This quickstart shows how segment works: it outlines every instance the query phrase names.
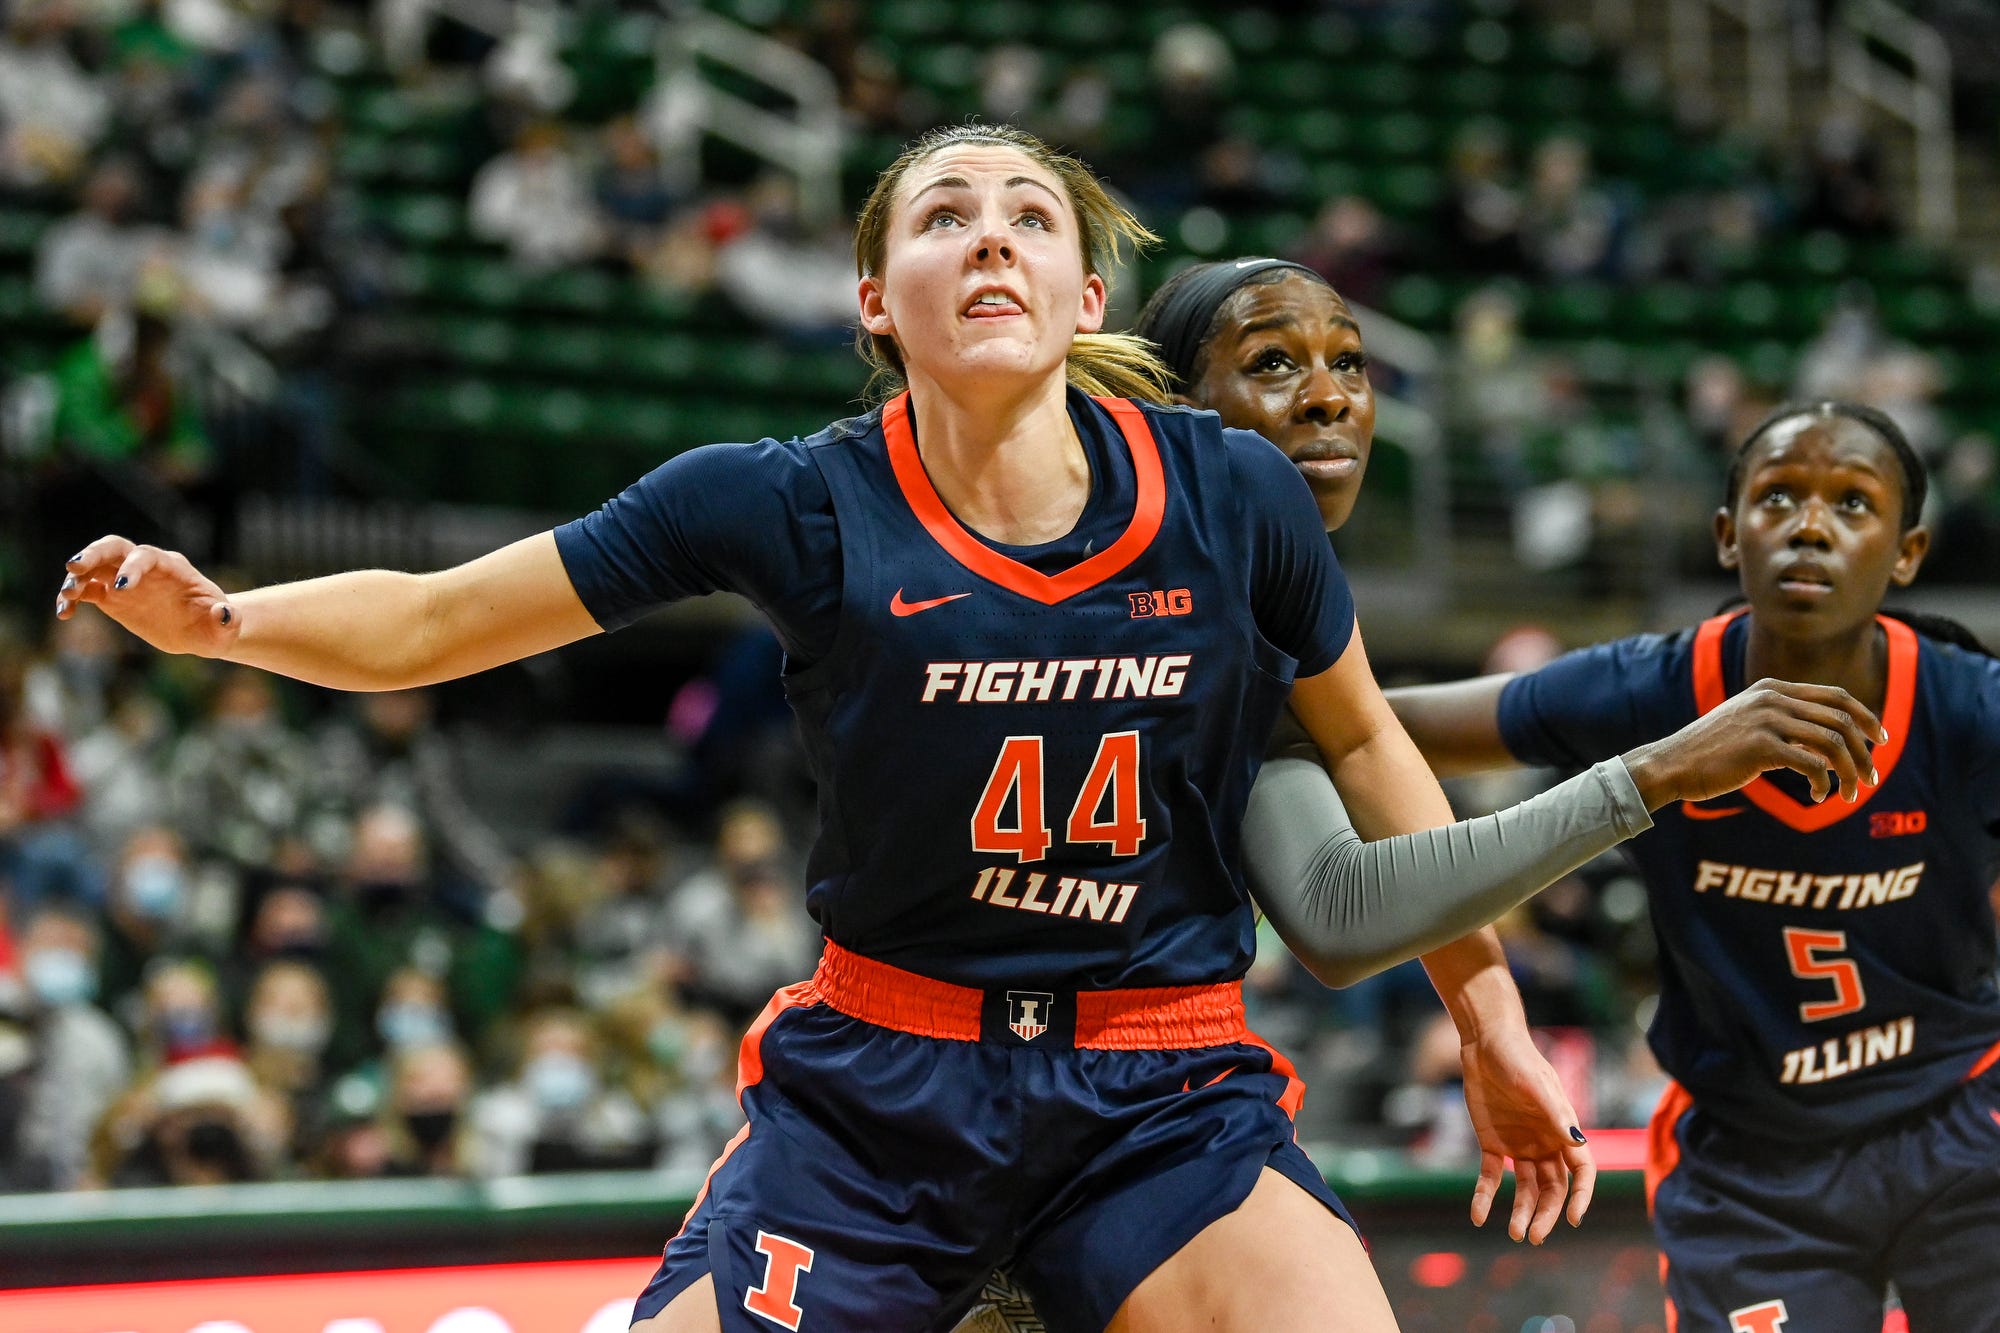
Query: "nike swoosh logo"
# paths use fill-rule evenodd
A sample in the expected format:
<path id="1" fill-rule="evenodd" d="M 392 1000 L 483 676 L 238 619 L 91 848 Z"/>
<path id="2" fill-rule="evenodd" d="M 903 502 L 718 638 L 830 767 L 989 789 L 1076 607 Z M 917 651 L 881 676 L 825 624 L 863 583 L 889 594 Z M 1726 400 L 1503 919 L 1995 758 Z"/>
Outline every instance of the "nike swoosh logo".
<path id="1" fill-rule="evenodd" d="M 968 591 L 916 602 L 908 602 L 904 600 L 900 587 L 893 596 L 890 605 L 890 610 L 893 615 L 899 617 L 907 617 L 971 595 Z"/>
<path id="2" fill-rule="evenodd" d="M 1241 1067 L 1241 1065 L 1229 1067 L 1202 1085 L 1203 1088 L 1213 1086 Z M 1195 1090 L 1191 1085 L 1191 1077 L 1184 1081 L 1183 1093 Z"/>
<path id="3" fill-rule="evenodd" d="M 1743 813 L 1747 807 L 1741 806 L 1722 808 L 1707 808 L 1684 800 L 1681 804 L 1682 813 L 1687 817 L 1694 820 L 1714 820 L 1726 818 Z"/>

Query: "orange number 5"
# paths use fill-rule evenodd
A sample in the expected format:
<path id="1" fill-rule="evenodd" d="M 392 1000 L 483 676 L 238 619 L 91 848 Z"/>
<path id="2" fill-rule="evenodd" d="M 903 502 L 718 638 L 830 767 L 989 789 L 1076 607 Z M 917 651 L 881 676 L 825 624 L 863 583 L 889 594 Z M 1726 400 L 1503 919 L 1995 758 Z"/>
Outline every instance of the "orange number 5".
<path id="1" fill-rule="evenodd" d="M 1801 1021 L 1816 1022 L 1857 1012 L 1865 1006 L 1865 994 L 1857 966 L 1850 958 L 1821 958 L 1818 954 L 1844 952 L 1847 947 L 1846 931 L 1821 931 L 1787 926 L 1783 934 L 1793 975 L 1803 979 L 1826 979 L 1835 985 L 1835 998 L 1827 1000 L 1803 1003 L 1799 1006 Z"/>

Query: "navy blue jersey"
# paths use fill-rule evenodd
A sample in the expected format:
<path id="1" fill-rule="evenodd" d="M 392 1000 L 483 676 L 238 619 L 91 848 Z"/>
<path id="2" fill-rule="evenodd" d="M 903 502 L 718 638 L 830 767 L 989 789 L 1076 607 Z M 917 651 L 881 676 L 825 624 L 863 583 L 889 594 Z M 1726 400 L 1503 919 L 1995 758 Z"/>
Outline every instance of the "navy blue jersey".
<path id="1" fill-rule="evenodd" d="M 997 546 L 962 527 L 935 493 L 918 453 L 907 396 L 802 441 L 697 449 L 660 468 L 601 510 L 557 531 L 557 544 L 581 598 L 602 625 L 618 625 L 671 598 L 725 587 L 747 595 L 769 615 L 789 654 L 786 684 L 820 788 L 820 827 L 810 864 L 809 908 L 830 939 L 858 953 L 936 979 L 984 989 L 1029 978 L 1067 990 L 1213 983 L 1242 975 L 1254 952 L 1254 928 L 1238 864 L 1239 823 L 1264 742 L 1296 676 L 1329 668 L 1352 637 L 1352 602 L 1305 483 L 1282 455 L 1254 433 L 1223 430 L 1216 415 L 1071 394 L 1070 410 L 1092 468 L 1092 498 L 1067 537 L 1030 549 Z"/>
<path id="2" fill-rule="evenodd" d="M 1658 811 L 1654 828 L 1627 845 L 1646 879 L 1660 948 L 1661 998 L 1649 1038 L 1663 1067 L 1720 1121 L 1765 1136 L 1815 1141 L 1855 1133 L 1938 1098 L 1993 1060 L 2000 1037 L 1994 917 L 1987 893 L 2000 869 L 2000 662 L 1927 639 L 1885 617 L 1889 669 L 1882 723 L 1890 738 L 1873 753 L 1880 781 L 1852 805 L 1835 795 L 1815 806 L 1799 774 L 1768 774 L 1730 797 Z M 1501 732 L 1510 750 L 1524 762 L 1581 766 L 1671 733 L 1740 690 L 1748 619 L 1741 612 L 1671 636 L 1640 636 L 1577 652 L 1506 685 L 1500 704 Z"/>

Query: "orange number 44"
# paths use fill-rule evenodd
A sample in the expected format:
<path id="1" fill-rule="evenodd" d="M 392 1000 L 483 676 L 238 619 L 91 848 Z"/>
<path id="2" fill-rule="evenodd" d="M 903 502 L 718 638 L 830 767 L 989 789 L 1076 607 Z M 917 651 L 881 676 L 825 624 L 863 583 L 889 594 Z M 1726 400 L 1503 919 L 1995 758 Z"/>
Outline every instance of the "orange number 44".
<path id="1" fill-rule="evenodd" d="M 1054 841 L 1045 813 L 1043 738 L 1039 736 L 1007 737 L 971 819 L 971 845 L 974 851 L 1013 856 L 1024 863 L 1043 859 Z M 1136 730 L 1104 735 L 1066 822 L 1065 835 L 1070 844 L 1104 843 L 1117 858 L 1136 856 L 1146 837 L 1147 823 L 1140 811 L 1140 737 Z M 1011 827 L 1001 823 L 1011 803 L 1013 810 Z"/>
<path id="2" fill-rule="evenodd" d="M 1801 1003 L 1799 1009 L 1802 1022 L 1816 1022 L 1857 1012 L 1866 1006 L 1865 996 L 1858 968 L 1852 959 L 1843 957 L 1821 957 L 1822 953 L 1841 953 L 1847 949 L 1846 931 L 1825 931 L 1788 926 L 1782 931 L 1793 975 L 1803 979 L 1822 979 L 1832 982 L 1835 988 L 1834 999 Z"/>

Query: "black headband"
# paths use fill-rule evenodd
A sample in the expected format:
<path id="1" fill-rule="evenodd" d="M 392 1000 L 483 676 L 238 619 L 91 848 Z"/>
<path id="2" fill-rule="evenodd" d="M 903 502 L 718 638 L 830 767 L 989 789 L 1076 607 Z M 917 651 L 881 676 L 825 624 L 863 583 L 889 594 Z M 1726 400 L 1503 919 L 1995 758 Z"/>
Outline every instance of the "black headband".
<path id="1" fill-rule="evenodd" d="M 1176 387 L 1185 390 L 1192 381 L 1204 341 L 1222 304 L 1243 284 L 1274 269 L 1296 270 L 1323 284 L 1326 280 L 1314 270 L 1292 261 L 1274 258 L 1249 258 L 1233 261 L 1220 261 L 1194 266 L 1178 277 L 1142 313 L 1137 332 L 1159 345 L 1163 359 L 1175 377 Z"/>

